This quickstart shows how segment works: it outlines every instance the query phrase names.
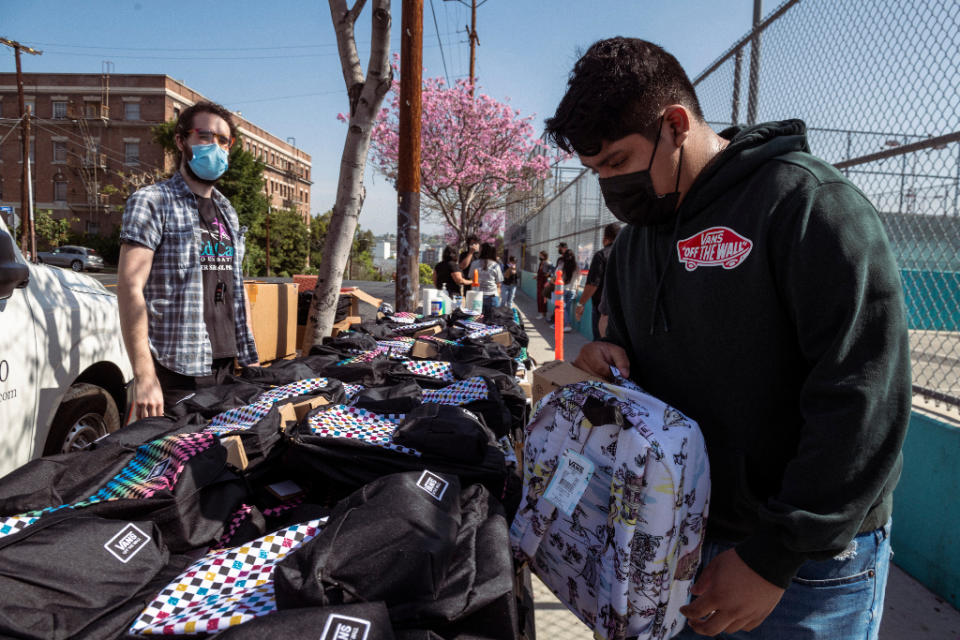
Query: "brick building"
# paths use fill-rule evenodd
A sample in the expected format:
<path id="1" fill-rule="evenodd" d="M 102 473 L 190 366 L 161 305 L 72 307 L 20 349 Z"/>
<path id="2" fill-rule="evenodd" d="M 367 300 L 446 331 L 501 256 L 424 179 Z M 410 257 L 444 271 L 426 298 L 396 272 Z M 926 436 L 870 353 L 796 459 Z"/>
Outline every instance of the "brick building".
<path id="1" fill-rule="evenodd" d="M 176 118 L 182 110 L 206 97 L 165 75 L 23 73 L 25 101 L 35 116 L 31 121 L 31 151 L 35 207 L 52 210 L 54 218 L 69 217 L 75 231 L 108 235 L 120 224 L 122 204 L 128 192 L 140 185 L 151 183 L 175 169 L 175 158 L 153 142 L 152 126 Z M 310 219 L 311 156 L 235 114 L 244 147 L 264 163 L 265 191 L 272 207 L 297 210 L 306 222 Z M 0 204 L 13 206 L 19 214 L 21 206 L 22 139 L 17 124 L 19 108 L 15 73 L 0 73 L 0 139 L 10 134 L 0 146 Z"/>

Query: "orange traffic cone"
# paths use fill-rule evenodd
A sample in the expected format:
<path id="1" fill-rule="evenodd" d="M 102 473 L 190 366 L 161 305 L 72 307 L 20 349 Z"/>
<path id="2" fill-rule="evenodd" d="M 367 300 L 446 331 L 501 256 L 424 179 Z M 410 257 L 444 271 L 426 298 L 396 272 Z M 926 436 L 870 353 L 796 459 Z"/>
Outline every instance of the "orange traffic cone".
<path id="1" fill-rule="evenodd" d="M 558 270 L 556 275 L 554 292 L 556 296 L 555 305 L 554 325 L 555 335 L 555 359 L 560 361 L 564 360 L 564 303 L 563 299 L 564 295 L 564 284 L 562 270 Z"/>

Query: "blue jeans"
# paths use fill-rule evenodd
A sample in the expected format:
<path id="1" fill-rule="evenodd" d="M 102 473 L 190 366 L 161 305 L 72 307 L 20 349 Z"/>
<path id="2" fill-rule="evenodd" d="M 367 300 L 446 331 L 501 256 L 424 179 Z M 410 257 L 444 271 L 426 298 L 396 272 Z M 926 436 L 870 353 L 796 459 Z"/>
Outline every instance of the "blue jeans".
<path id="1" fill-rule="evenodd" d="M 493 309 L 499 306 L 500 300 L 499 296 L 485 294 L 483 297 L 482 313 L 485 320 L 489 320 L 492 314 Z"/>
<path id="2" fill-rule="evenodd" d="M 852 544 L 844 554 L 851 556 L 841 560 L 808 561 L 801 566 L 791 584 L 774 610 L 759 627 L 749 632 L 743 631 L 732 634 L 722 634 L 716 638 L 743 640 L 824 640 L 841 639 L 876 640 L 879 632 L 890 560 L 890 521 L 884 527 L 854 537 L 855 548 Z M 714 557 L 734 545 L 707 540 L 704 545 L 701 569 Z M 682 640 L 704 639 L 686 626 L 675 638 Z"/>
<path id="3" fill-rule="evenodd" d="M 501 286 L 502 299 L 501 306 L 508 309 L 512 307 L 514 300 L 517 287 L 516 285 L 507 285 L 505 284 Z"/>
<path id="4" fill-rule="evenodd" d="M 574 305 L 575 291 L 568 289 L 564 289 L 564 324 L 567 326 L 571 326 L 574 319 Z"/>

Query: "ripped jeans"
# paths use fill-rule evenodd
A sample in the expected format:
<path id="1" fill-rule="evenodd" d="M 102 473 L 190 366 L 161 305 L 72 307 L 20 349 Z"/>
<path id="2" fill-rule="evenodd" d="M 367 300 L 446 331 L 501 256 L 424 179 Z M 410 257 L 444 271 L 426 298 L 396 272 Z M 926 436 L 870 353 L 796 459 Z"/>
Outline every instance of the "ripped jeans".
<path id="1" fill-rule="evenodd" d="M 852 638 L 870 640 L 877 640 L 884 604 L 884 597 L 891 555 L 890 536 L 890 521 L 884 527 L 858 535 L 840 557 L 822 561 L 807 561 L 802 565 L 774 611 L 754 631 L 720 635 L 715 638 L 745 640 L 819 640 Z M 703 548 L 701 570 L 717 555 L 735 545 L 706 539 Z M 674 639 L 685 640 L 704 639 L 686 626 Z"/>

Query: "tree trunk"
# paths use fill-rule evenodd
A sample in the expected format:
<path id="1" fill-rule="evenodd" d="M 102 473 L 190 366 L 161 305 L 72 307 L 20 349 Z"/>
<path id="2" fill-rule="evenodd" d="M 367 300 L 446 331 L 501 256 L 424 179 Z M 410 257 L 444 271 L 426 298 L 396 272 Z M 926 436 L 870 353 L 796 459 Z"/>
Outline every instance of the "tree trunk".
<path id="1" fill-rule="evenodd" d="M 350 100 L 350 114 L 340 169 L 336 199 L 327 233 L 307 325 L 301 349 L 305 355 L 313 345 L 322 343 L 323 338 L 331 333 L 345 266 L 348 260 L 365 194 L 363 184 L 366 161 L 373 125 L 383 99 L 391 86 L 392 72 L 389 61 L 390 23 L 390 0 L 373 0 L 371 49 L 366 78 L 362 75 L 354 35 L 354 24 L 366 0 L 357 0 L 352 9 L 347 9 L 345 0 L 329 0 L 331 15 L 335 28 L 345 83 Z"/>

